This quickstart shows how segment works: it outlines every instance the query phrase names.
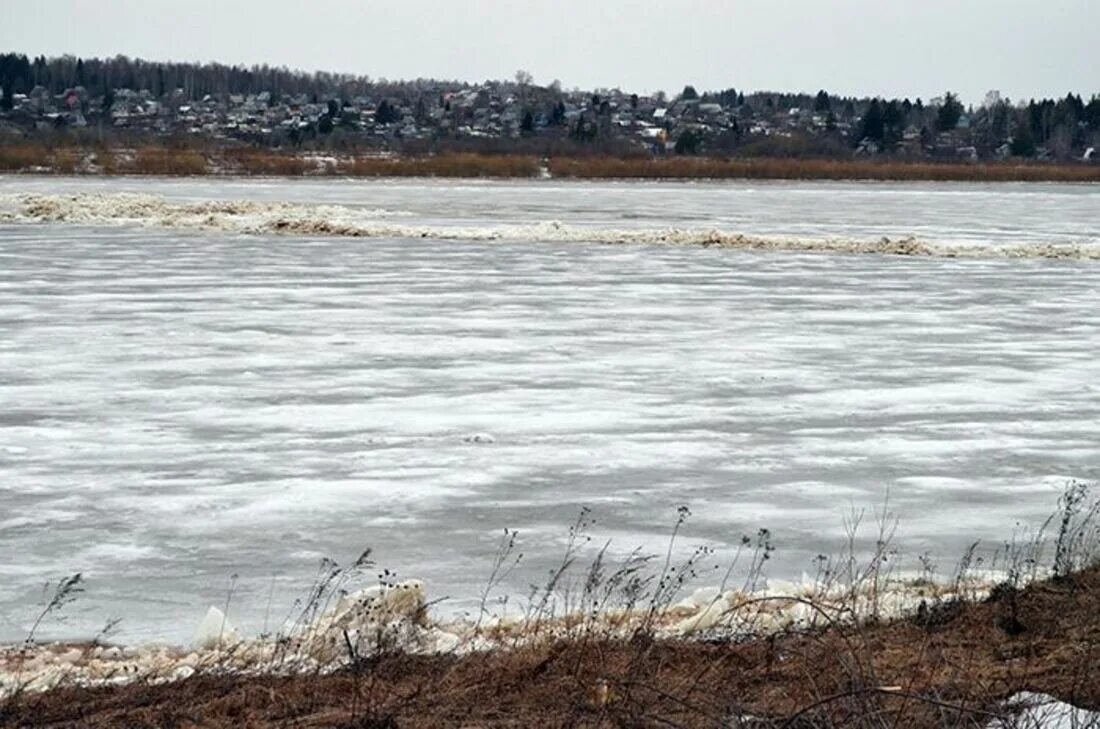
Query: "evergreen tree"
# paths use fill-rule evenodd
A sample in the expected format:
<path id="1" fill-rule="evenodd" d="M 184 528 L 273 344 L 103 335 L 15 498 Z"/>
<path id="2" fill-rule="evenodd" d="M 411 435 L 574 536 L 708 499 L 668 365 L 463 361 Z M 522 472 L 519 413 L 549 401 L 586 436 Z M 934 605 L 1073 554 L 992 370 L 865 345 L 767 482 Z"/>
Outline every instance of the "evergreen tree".
<path id="1" fill-rule="evenodd" d="M 698 153 L 701 142 L 701 136 L 691 129 L 686 129 L 677 139 L 674 148 L 676 154 L 681 155 L 694 155 Z"/>
<path id="2" fill-rule="evenodd" d="M 963 105 L 958 101 L 958 97 L 951 92 L 947 92 L 942 105 L 937 112 L 937 129 L 942 132 L 952 130 L 956 128 L 964 110 Z"/>
<path id="3" fill-rule="evenodd" d="M 884 105 L 882 111 L 883 133 L 883 141 L 888 144 L 894 143 L 901 139 L 904 130 L 905 122 L 905 115 L 900 104 L 895 100 L 891 100 Z"/>
<path id="4" fill-rule="evenodd" d="M 1100 96 L 1094 95 L 1084 109 L 1084 119 L 1087 125 L 1091 129 L 1100 129 Z"/>
<path id="5" fill-rule="evenodd" d="M 871 102 L 863 116 L 860 125 L 860 133 L 857 142 L 863 139 L 870 139 L 880 143 L 884 142 L 885 128 L 882 106 L 878 98 L 874 98 Z"/>
<path id="6" fill-rule="evenodd" d="M 25 55 L 13 53 L 2 53 L 0 59 L 0 109 L 11 110 L 14 105 L 14 94 L 29 91 L 32 87 L 34 78 L 30 61 Z"/>
<path id="7" fill-rule="evenodd" d="M 400 114 L 387 99 L 383 99 L 377 108 L 375 116 L 375 122 L 379 124 L 390 124 L 400 120 Z"/>
<path id="8" fill-rule="evenodd" d="M 999 145 L 1009 134 L 1010 110 L 1009 106 L 1005 101 L 1000 101 L 989 110 L 989 120 L 990 134 L 994 141 Z"/>
<path id="9" fill-rule="evenodd" d="M 559 101 L 553 108 L 550 121 L 551 125 L 558 126 L 564 122 L 566 109 L 563 101 Z"/>
<path id="10" fill-rule="evenodd" d="M 1034 157 L 1037 150 L 1035 140 L 1029 120 L 1025 119 L 1018 122 L 1015 135 L 1010 145 L 1010 151 L 1012 155 L 1019 157 Z"/>

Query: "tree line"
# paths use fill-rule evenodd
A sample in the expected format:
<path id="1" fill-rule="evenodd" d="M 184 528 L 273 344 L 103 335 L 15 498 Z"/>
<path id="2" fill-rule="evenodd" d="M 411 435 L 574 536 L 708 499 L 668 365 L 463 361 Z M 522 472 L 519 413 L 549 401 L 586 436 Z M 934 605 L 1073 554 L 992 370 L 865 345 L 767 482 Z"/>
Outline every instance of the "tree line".
<path id="1" fill-rule="evenodd" d="M 107 96 L 116 89 L 148 90 L 157 97 L 180 90 L 186 99 L 199 100 L 206 96 L 247 95 L 268 92 L 274 97 L 303 94 L 317 98 L 345 98 L 364 94 L 391 86 L 390 82 L 373 80 L 369 76 L 326 72 L 308 72 L 263 64 L 248 66 L 215 63 L 153 62 L 120 55 L 110 58 L 82 58 L 70 55 L 48 58 L 42 55 L 31 58 L 23 54 L 3 53 L 0 57 L 0 90 L 9 109 L 13 93 L 29 93 L 37 85 L 55 96 L 78 86 L 97 96 Z M 435 81 L 417 81 L 410 84 L 435 85 Z M 465 87 L 462 83 L 454 82 L 448 86 Z"/>

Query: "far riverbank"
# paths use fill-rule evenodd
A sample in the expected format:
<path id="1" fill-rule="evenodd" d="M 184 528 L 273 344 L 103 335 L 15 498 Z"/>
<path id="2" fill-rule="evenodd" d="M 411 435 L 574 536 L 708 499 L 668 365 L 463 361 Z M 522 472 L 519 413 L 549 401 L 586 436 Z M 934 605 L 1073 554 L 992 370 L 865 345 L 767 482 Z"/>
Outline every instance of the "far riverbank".
<path id="1" fill-rule="evenodd" d="M 151 145 L 136 147 L 80 147 L 19 144 L 0 146 L 0 172 L 81 175 L 343 177 L 361 178 L 414 177 L 535 179 L 756 180 L 832 180 L 1018 182 L 1100 182 L 1100 164 L 1084 163 L 1067 164 L 1009 161 L 987 163 L 856 159 L 805 159 L 673 157 L 541 157 L 527 155 L 452 153 L 416 156 L 303 152 L 230 147 L 197 148 Z"/>

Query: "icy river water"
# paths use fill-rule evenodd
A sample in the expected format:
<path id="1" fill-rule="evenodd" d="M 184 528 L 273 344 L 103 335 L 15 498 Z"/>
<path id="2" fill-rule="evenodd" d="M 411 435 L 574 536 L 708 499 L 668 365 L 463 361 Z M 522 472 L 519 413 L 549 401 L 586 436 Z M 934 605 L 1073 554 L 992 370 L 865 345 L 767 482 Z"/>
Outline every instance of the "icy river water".
<path id="1" fill-rule="evenodd" d="M 1100 260 L 862 255 L 652 244 L 608 245 L 539 234 L 560 223 L 614 237 L 613 231 L 711 229 L 784 238 L 875 240 L 884 236 L 972 246 L 1100 244 L 1100 189 L 1095 186 L 841 183 L 582 183 L 110 180 L 0 177 L 0 196 L 13 211 L 29 193 L 83 209 L 42 222 L 13 215 L 0 228 L 0 640 L 19 640 L 41 608 L 44 582 L 80 570 L 87 590 L 44 635 L 85 636 L 116 615 L 122 638 L 185 640 L 208 604 L 222 604 L 234 573 L 233 617 L 255 633 L 306 591 L 323 555 L 347 562 L 369 545 L 381 565 L 424 581 L 439 610 L 457 613 L 475 608 L 503 528 L 518 528 L 524 560 L 502 588 L 520 595 L 556 561 L 581 506 L 592 508 L 594 544 L 612 538 L 612 553 L 664 549 L 681 504 L 692 510 L 676 550 L 711 544 L 720 557 L 762 526 L 774 533 L 774 573 L 790 577 L 810 568 L 813 555 L 842 547 L 846 513 L 887 507 L 899 517 L 898 543 L 910 557 L 928 551 L 945 569 L 975 539 L 992 546 L 1048 516 L 1067 480 L 1100 478 Z M 151 198 L 169 206 L 228 200 L 280 203 L 419 232 L 416 238 L 254 234 L 209 218 L 192 227 L 176 225 L 157 212 L 115 221 L 117 202 Z M 496 234 L 448 236 L 448 226 Z"/>

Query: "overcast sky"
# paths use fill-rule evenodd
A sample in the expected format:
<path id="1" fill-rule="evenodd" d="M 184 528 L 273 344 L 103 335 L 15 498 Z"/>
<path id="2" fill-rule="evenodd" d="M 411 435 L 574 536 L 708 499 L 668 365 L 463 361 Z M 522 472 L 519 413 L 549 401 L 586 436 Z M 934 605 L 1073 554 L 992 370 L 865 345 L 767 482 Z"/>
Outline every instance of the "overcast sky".
<path id="1" fill-rule="evenodd" d="M 267 63 L 311 70 L 344 71 L 394 79 L 428 77 L 473 81 L 512 77 L 517 69 L 527 69 L 541 85 L 559 78 L 566 88 L 611 88 L 645 92 L 662 89 L 674 94 L 689 82 L 700 89 L 780 90 L 931 98 L 948 89 L 960 92 L 966 102 L 979 103 L 988 89 L 998 89 L 1011 98 L 1062 95 L 1071 90 L 1088 97 L 1100 90 L 1100 0 L 385 0 L 2 0 L 6 7 L 0 22 L 0 48 L 29 54 L 99 56 L 122 54 L 150 59 Z"/>

